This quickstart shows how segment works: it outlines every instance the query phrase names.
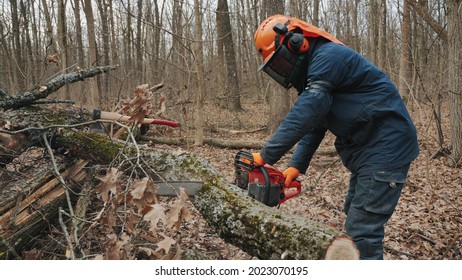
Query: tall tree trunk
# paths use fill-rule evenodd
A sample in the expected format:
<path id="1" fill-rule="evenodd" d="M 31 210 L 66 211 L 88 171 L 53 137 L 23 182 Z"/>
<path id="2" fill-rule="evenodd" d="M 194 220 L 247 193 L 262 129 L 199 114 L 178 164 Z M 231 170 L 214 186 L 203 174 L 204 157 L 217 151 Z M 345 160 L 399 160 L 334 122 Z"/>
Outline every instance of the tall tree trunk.
<path id="1" fill-rule="evenodd" d="M 370 4 L 369 17 L 369 50 L 368 54 L 369 58 L 373 63 L 377 64 L 378 50 L 378 37 L 379 23 L 381 23 L 377 20 L 379 19 L 378 6 L 377 0 L 372 0 L 368 3 Z"/>
<path id="2" fill-rule="evenodd" d="M 289 96 L 288 91 L 280 86 L 275 81 L 271 80 L 268 89 L 269 112 L 268 129 L 270 133 L 274 132 L 283 120 L 290 109 L 290 100 Z M 265 9 L 267 17 L 276 14 L 284 14 L 284 2 L 277 0 L 267 0 Z"/>
<path id="3" fill-rule="evenodd" d="M 75 22 L 76 34 L 75 33 L 76 38 L 75 38 L 77 46 L 77 67 L 81 68 L 85 67 L 85 56 L 83 44 L 83 37 L 82 24 L 80 15 L 81 9 L 81 0 L 73 0 L 73 10 Z M 78 87 L 80 89 L 78 97 L 80 101 L 84 104 L 87 102 L 87 97 L 85 93 L 85 83 L 79 83 Z"/>
<path id="4" fill-rule="evenodd" d="M 223 17 L 223 11 L 221 11 L 222 7 L 220 5 L 217 5 L 216 14 L 216 34 L 217 38 L 216 42 L 217 46 L 217 59 L 219 65 L 225 65 L 224 46 L 223 39 L 225 35 Z M 220 86 L 217 90 L 221 91 L 217 93 L 217 97 L 222 95 L 227 96 L 226 78 L 225 77 L 226 69 L 223 67 L 217 67 L 218 73 L 218 82 Z M 220 4 L 222 2 L 217 3 Z"/>
<path id="5" fill-rule="evenodd" d="M 385 70 L 387 69 L 387 44 L 388 40 L 387 35 L 387 5 L 386 0 L 381 0 L 379 5 L 381 13 L 380 14 L 380 25 L 378 42 L 379 42 L 377 66 Z"/>
<path id="6" fill-rule="evenodd" d="M 23 36 L 25 41 L 24 56 L 24 60 L 25 72 L 27 73 L 27 77 L 26 82 L 31 83 L 38 81 L 34 69 L 36 64 L 36 60 L 33 51 L 31 36 L 30 32 L 24 32 Z M 23 21 L 24 30 L 30 30 L 29 22 L 32 14 L 28 14 L 29 10 L 24 1 L 20 1 L 20 9 Z"/>
<path id="7" fill-rule="evenodd" d="M 102 53 L 101 55 L 102 61 L 100 62 L 104 65 L 110 65 L 110 59 L 109 59 L 111 51 L 109 45 L 110 45 L 109 40 L 109 32 L 108 9 L 108 3 L 104 0 L 98 0 L 98 8 L 101 20 L 102 36 L 101 34 L 102 40 Z M 101 84 L 101 94 L 100 92 L 101 99 L 101 103 L 105 109 L 111 109 L 106 107 L 109 105 L 109 75 L 105 75 L 100 78 Z"/>
<path id="8" fill-rule="evenodd" d="M 118 41 L 116 36 L 116 32 L 117 28 L 114 18 L 115 18 L 113 5 L 114 5 L 113 1 L 108 1 L 108 13 L 110 28 L 110 32 L 111 40 L 110 38 L 111 60 L 111 64 L 115 65 L 119 65 L 121 60 L 119 56 L 120 50 L 118 47 Z M 115 92 L 117 92 L 121 85 L 121 81 L 118 79 L 111 79 L 108 89 L 108 94 L 109 98 L 113 97 Z M 117 73 L 122 73 L 118 68 Z"/>
<path id="9" fill-rule="evenodd" d="M 68 58 L 69 60 L 68 47 L 67 26 L 66 22 L 67 18 L 66 15 L 65 0 L 59 0 L 58 3 L 58 43 L 60 47 L 60 57 L 61 71 L 65 72 L 68 66 Z M 71 97 L 68 85 L 63 87 L 64 94 L 64 98 L 69 100 Z"/>
<path id="10" fill-rule="evenodd" d="M 142 40 L 143 36 L 142 32 L 143 10 L 143 0 L 138 0 L 137 7 L 138 8 L 137 13 L 136 32 L 137 32 L 135 45 L 136 49 L 136 58 L 135 73 L 137 73 L 137 79 L 140 84 L 145 82 L 145 72 L 143 68 L 143 57 Z"/>
<path id="11" fill-rule="evenodd" d="M 319 0 L 314 0 L 313 3 L 313 19 L 312 24 L 316 26 L 319 26 Z"/>
<path id="12" fill-rule="evenodd" d="M 97 52 L 97 48 L 95 30 L 95 23 L 92 5 L 92 0 L 84 0 L 84 11 L 87 23 L 87 38 L 89 46 L 88 55 L 88 66 L 90 67 L 94 66 L 98 66 Z M 90 89 L 90 96 L 89 105 L 93 107 L 100 107 L 100 101 L 97 82 L 93 79 L 89 79 Z"/>
<path id="13" fill-rule="evenodd" d="M 359 9 L 359 4 L 360 0 L 351 0 L 349 1 L 354 1 L 354 3 L 352 11 L 353 14 L 352 15 L 353 35 L 353 39 L 351 44 L 353 49 L 354 49 L 359 52 L 361 51 L 359 35 L 358 17 Z"/>
<path id="14" fill-rule="evenodd" d="M 194 49 L 196 77 L 197 81 L 196 96 L 195 105 L 196 103 L 195 114 L 196 112 L 195 123 L 195 138 L 194 145 L 202 145 L 204 141 L 204 101 L 203 84 L 204 80 L 203 73 L 203 63 L 202 40 L 202 26 L 201 5 L 200 0 L 194 0 L 194 12 L 195 24 L 194 26 L 196 37 L 194 44 Z"/>
<path id="15" fill-rule="evenodd" d="M 21 37 L 21 31 L 18 13 L 18 5 L 17 0 L 10 0 L 11 21 L 12 31 L 13 41 L 12 39 L 13 45 L 12 49 L 14 56 L 13 58 L 15 67 L 13 68 L 14 80 L 17 85 L 19 89 L 24 89 L 25 86 L 24 81 L 25 76 L 24 69 L 24 65 L 22 52 Z"/>
<path id="16" fill-rule="evenodd" d="M 6 73 L 13 73 L 11 57 L 12 57 L 12 52 L 10 46 L 7 41 L 6 36 L 4 36 L 5 32 L 5 28 L 2 20 L 0 20 L 0 41 L 2 48 L 1 47 L 2 56 L 0 59 L 4 62 L 0 64 L 1 70 Z M 5 77 L 5 81 L 1 81 L 3 82 L 2 87 L 8 85 L 9 90 L 10 89 L 14 89 L 14 80 L 13 75 L 10 74 Z M 4 88 L 0 88 L 1 90 L 5 90 Z"/>
<path id="17" fill-rule="evenodd" d="M 448 22 L 449 56 L 448 67 L 449 89 L 450 124 L 451 128 L 451 135 L 452 157 L 456 165 L 462 158 L 462 50 L 462 0 L 448 0 Z"/>
<path id="18" fill-rule="evenodd" d="M 410 7 L 409 0 L 403 0 L 403 14 L 401 30 L 401 43 L 400 66 L 398 87 L 402 97 L 406 102 L 409 97 L 411 82 L 412 81 L 411 58 L 411 28 L 410 11 Z"/>
<path id="19" fill-rule="evenodd" d="M 227 0 L 219 0 L 217 6 L 217 15 L 222 17 L 221 27 L 224 29 L 220 33 L 224 35 L 223 38 L 224 51 L 226 64 L 227 82 L 227 96 L 229 108 L 234 111 L 238 111 L 242 110 L 240 99 L 240 92 L 235 50 L 233 39 L 231 24 L 228 5 Z"/>

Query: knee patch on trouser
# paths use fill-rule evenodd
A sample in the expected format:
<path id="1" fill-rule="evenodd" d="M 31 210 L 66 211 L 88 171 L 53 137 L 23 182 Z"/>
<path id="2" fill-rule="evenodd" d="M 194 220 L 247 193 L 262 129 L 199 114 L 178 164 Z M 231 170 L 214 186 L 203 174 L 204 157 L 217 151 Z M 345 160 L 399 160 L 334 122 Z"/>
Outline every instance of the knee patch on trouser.
<path id="1" fill-rule="evenodd" d="M 347 234 L 352 237 L 360 253 L 360 259 L 383 259 L 383 249 L 384 225 L 390 217 L 392 215 L 386 215 L 369 212 L 361 209 L 351 208 L 348 214 L 345 225 Z"/>

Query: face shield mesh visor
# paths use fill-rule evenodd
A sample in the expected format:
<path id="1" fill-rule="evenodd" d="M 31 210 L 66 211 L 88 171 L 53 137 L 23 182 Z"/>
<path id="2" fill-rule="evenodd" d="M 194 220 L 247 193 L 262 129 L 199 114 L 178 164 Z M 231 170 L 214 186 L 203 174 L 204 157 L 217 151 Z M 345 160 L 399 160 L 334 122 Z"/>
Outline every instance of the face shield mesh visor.
<path id="1" fill-rule="evenodd" d="M 265 63 L 257 70 L 260 71 L 262 70 L 266 73 L 281 85 L 285 88 L 290 88 L 294 85 L 295 80 L 303 69 L 301 69 L 304 55 L 295 55 L 289 51 L 287 47 L 283 45 L 280 45 L 275 52 L 266 63 Z"/>

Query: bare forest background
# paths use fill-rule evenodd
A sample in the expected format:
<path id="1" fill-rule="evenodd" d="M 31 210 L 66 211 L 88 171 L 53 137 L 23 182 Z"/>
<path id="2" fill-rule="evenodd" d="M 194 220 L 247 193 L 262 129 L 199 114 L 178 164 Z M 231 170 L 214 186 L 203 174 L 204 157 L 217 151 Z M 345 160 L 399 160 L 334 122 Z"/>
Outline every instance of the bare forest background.
<path id="1" fill-rule="evenodd" d="M 64 87 L 57 98 L 74 100 L 83 106 L 113 110 L 121 99 L 127 98 L 135 85 L 164 83 L 167 89 L 163 93 L 171 106 L 188 103 L 196 104 L 194 112 L 183 112 L 180 121 L 192 124 L 196 144 L 202 144 L 204 125 L 208 119 L 204 117 L 203 103 L 210 102 L 233 111 L 242 110 L 242 103 L 269 104 L 268 130 L 273 131 L 287 111 L 291 102 L 279 87 L 263 74 L 255 72 L 261 60 L 254 47 L 253 34 L 259 24 L 269 15 L 280 13 L 303 19 L 328 31 L 383 69 L 394 81 L 410 107 L 429 107 L 431 122 L 438 127 L 436 136 L 441 147 L 446 144 L 452 149 L 454 162 L 458 162 L 462 156 L 461 72 L 462 10 L 460 0 L 393 0 L 278 1 L 274 0 L 171 0 L 153 1 L 131 0 L 121 1 L 99 0 L 10 0 L 1 2 L 0 31 L 0 88 L 9 93 L 16 93 L 40 84 L 59 74 L 82 68 L 104 65 L 119 65 L 119 69 L 90 81 Z M 444 136 L 440 123 L 447 116 L 452 121 L 449 142 Z M 450 117 L 440 113 L 445 101 L 449 105 Z M 233 126 L 241 125 L 237 121 Z"/>

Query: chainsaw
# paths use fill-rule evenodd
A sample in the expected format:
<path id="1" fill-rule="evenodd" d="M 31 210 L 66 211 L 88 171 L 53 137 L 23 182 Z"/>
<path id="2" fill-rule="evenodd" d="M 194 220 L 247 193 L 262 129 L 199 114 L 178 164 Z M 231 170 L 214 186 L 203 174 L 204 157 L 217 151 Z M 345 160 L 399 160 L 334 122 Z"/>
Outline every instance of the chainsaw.
<path id="1" fill-rule="evenodd" d="M 240 188 L 248 191 L 249 196 L 266 205 L 272 207 L 279 205 L 301 193 L 301 183 L 297 180 L 292 181 L 289 186 L 285 186 L 285 178 L 282 172 L 270 165 L 266 164 L 263 166 L 254 166 L 254 160 L 251 153 L 244 151 L 239 151 L 235 157 L 235 184 Z"/>

